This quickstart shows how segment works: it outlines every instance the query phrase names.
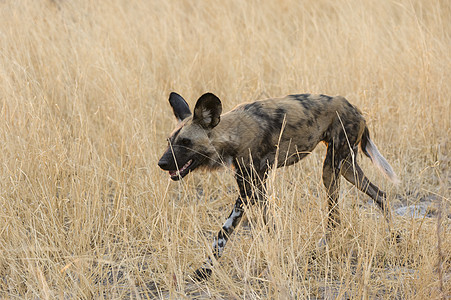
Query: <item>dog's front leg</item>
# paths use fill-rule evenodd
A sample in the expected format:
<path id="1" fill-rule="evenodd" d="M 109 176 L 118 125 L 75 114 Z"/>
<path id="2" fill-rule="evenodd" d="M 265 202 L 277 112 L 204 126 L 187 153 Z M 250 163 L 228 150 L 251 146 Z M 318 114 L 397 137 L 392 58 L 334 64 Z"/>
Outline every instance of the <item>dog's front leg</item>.
<path id="1" fill-rule="evenodd" d="M 221 257 L 227 242 L 236 227 L 240 222 L 244 214 L 244 206 L 251 205 L 258 203 L 263 203 L 265 210 L 265 217 L 266 215 L 266 201 L 265 192 L 266 170 L 260 170 L 258 171 L 254 168 L 246 168 L 241 165 L 237 164 L 235 166 L 236 172 L 235 176 L 239 191 L 239 196 L 236 201 L 233 209 L 216 238 L 213 244 L 213 255 L 216 260 Z M 207 279 L 212 274 L 212 258 L 210 257 L 201 268 L 196 271 L 196 279 L 201 280 Z"/>
<path id="2" fill-rule="evenodd" d="M 214 241 L 213 246 L 213 255 L 215 259 L 219 259 L 222 255 L 226 244 L 230 236 L 242 218 L 244 213 L 242 198 L 238 198 L 231 213 L 223 225 L 217 236 Z M 202 280 L 207 279 L 211 274 L 211 269 L 213 261 L 209 257 L 202 267 L 195 272 L 196 280 Z"/>
<path id="3" fill-rule="evenodd" d="M 237 184 L 239 188 L 240 195 L 236 201 L 233 209 L 216 238 L 213 244 L 213 255 L 216 260 L 221 257 L 227 242 L 236 227 L 240 222 L 244 214 L 244 205 L 252 205 L 258 202 L 262 202 L 264 198 L 264 184 L 266 177 L 265 172 L 258 173 L 253 169 L 250 170 L 237 167 L 236 178 Z M 196 271 L 195 276 L 197 280 L 203 280 L 208 278 L 212 272 L 212 258 L 208 258 L 202 267 Z"/>
<path id="4" fill-rule="evenodd" d="M 214 257 L 217 258 L 221 257 L 226 243 L 229 237 L 233 232 L 236 227 L 239 223 L 242 218 L 244 213 L 243 206 L 241 199 L 239 198 L 236 202 L 234 207 L 228 218 L 225 222 L 222 228 L 219 232 L 218 235 L 213 244 Z"/>

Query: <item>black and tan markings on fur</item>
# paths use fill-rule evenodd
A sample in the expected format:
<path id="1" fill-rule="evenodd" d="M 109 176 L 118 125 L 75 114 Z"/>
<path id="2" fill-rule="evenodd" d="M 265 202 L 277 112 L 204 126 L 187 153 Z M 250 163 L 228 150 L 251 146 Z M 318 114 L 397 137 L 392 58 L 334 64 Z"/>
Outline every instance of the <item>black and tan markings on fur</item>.
<path id="1" fill-rule="evenodd" d="M 179 124 L 168 139 L 168 148 L 157 164 L 164 170 L 168 171 L 173 180 L 179 180 L 197 168 L 205 168 L 211 170 L 227 165 L 233 165 L 239 190 L 239 194 L 233 208 L 213 244 L 213 254 L 216 259 L 221 256 L 228 239 L 243 216 L 245 206 L 257 203 L 265 204 L 265 182 L 269 168 L 286 166 L 296 163 L 310 153 L 319 142 L 324 142 L 327 147 L 322 176 L 328 197 L 328 229 L 335 227 L 339 222 L 338 200 L 340 175 L 372 198 L 382 210 L 390 223 L 391 215 L 386 199 L 386 194 L 368 180 L 356 161 L 358 145 L 380 170 L 392 180 L 396 181 L 395 173 L 370 139 L 369 132 L 361 112 L 343 97 L 332 97 L 324 95 L 299 94 L 242 104 L 226 114 L 221 114 L 222 108 L 220 99 L 209 92 L 198 99 L 192 115 L 187 102 L 179 94 L 171 93 L 169 100 Z M 207 278 L 211 273 L 211 258 L 195 274 L 200 278 Z"/>

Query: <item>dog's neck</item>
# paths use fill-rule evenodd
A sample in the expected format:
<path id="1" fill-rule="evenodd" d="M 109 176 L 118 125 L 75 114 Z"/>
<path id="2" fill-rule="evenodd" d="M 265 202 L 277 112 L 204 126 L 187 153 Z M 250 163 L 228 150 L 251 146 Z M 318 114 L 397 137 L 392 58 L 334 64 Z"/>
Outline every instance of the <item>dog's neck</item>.
<path id="1" fill-rule="evenodd" d="M 228 113 L 221 116 L 221 120 L 217 126 L 211 130 L 210 139 L 212 144 L 223 161 L 229 161 L 233 160 L 238 156 L 248 155 L 248 152 L 251 147 L 249 136 L 241 134 L 244 132 L 249 132 L 249 129 L 253 127 L 251 123 L 256 121 L 242 116 L 240 118 L 232 117 L 233 111 Z M 245 152 L 247 153 L 240 153 Z"/>

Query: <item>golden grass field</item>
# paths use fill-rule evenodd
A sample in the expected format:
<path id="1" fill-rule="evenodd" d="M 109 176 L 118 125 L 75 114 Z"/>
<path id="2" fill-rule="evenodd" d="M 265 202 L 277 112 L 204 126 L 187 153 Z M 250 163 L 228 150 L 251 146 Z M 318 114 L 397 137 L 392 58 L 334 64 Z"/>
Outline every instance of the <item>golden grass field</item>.
<path id="1" fill-rule="evenodd" d="M 451 133 L 451 2 L 433 0 L 253 1 L 93 1 L 17 1 L 0 1 L 0 146 L 0 297 L 6 299 L 145 299 L 150 298 L 195 299 L 449 299 L 451 291 L 450 137 Z M 317 249 L 317 242 L 324 232 L 326 195 L 320 178 L 325 147 L 321 145 L 299 164 L 272 172 L 269 181 L 270 211 L 276 230 L 268 232 L 256 210 L 248 208 L 249 224 L 238 228 L 208 282 L 194 283 L 190 277 L 211 251 L 212 241 L 230 211 L 237 193 L 232 169 L 214 173 L 196 172 L 175 183 L 156 165 L 176 121 L 167 102 L 170 91 L 178 91 L 193 106 L 200 95 L 208 91 L 221 97 L 225 112 L 242 102 L 295 93 L 319 93 L 344 96 L 363 111 L 375 143 L 402 180 L 396 187 L 375 170 L 368 159 L 359 155 L 362 167 L 373 182 L 389 193 L 392 207 L 428 205 L 426 216 L 395 215 L 395 227 L 404 234 L 401 243 L 392 243 L 381 213 L 365 196 L 343 180 L 340 201 L 342 223 L 325 249 Z"/>

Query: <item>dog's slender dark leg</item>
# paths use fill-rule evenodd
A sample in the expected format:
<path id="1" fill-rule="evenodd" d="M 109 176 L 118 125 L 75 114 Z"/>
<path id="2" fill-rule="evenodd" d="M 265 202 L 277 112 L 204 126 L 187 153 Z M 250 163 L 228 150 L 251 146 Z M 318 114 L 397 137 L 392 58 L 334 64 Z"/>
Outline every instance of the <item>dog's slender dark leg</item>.
<path id="1" fill-rule="evenodd" d="M 386 193 L 381 190 L 376 186 L 372 183 L 369 180 L 365 175 L 360 167 L 356 162 L 352 163 L 349 159 L 345 159 L 343 163 L 341 170 L 341 174 L 345 177 L 345 179 L 354 185 L 360 190 L 372 198 L 378 205 L 382 211 L 390 227 L 390 232 L 393 226 L 392 219 L 391 210 L 386 200 Z"/>
<path id="2" fill-rule="evenodd" d="M 328 197 L 328 230 L 332 229 L 337 226 L 340 222 L 339 210 L 338 203 L 340 183 L 339 180 L 341 159 L 340 161 L 336 155 L 335 157 L 334 152 L 333 145 L 329 143 L 326 156 L 323 167 L 323 181 Z"/>
<path id="3" fill-rule="evenodd" d="M 236 227 L 240 222 L 244 214 L 243 204 L 240 197 L 238 198 L 235 204 L 233 209 L 228 218 L 223 225 L 222 229 L 219 232 L 213 243 L 213 255 L 215 259 L 219 259 L 222 255 L 226 244 L 230 236 L 233 232 Z M 195 272 L 196 280 L 202 280 L 206 279 L 211 275 L 212 259 L 209 257 L 202 267 Z"/>
<path id="4" fill-rule="evenodd" d="M 334 154 L 334 150 L 332 144 L 328 144 L 326 157 L 323 166 L 323 172 L 322 176 L 324 185 L 326 189 L 328 201 L 327 222 L 327 226 L 325 234 L 318 242 L 318 246 L 322 247 L 326 245 L 330 235 L 332 229 L 339 225 L 340 221 L 340 217 L 338 204 L 340 183 L 339 181 L 340 171 L 340 166 L 341 162 L 337 160 L 337 158 Z"/>
<path id="5" fill-rule="evenodd" d="M 258 176 L 255 171 L 247 171 L 243 172 L 239 168 L 237 171 L 236 178 L 240 193 L 240 195 L 236 201 L 233 209 L 229 216 L 223 225 L 222 229 L 218 233 L 217 237 L 213 244 L 213 255 L 214 259 L 219 259 L 222 255 L 226 244 L 229 238 L 239 224 L 244 214 L 244 206 L 263 202 L 265 190 L 264 190 L 266 175 Z M 205 280 L 210 276 L 212 272 L 211 268 L 213 263 L 212 258 L 208 258 L 202 267 L 196 271 L 195 275 L 197 280 Z M 266 209 L 264 209 L 265 213 L 266 215 Z M 266 217 L 264 219 L 266 223 Z"/>
<path id="6" fill-rule="evenodd" d="M 217 238 L 214 242 L 213 247 L 213 253 L 215 258 L 217 259 L 222 256 L 223 251 L 228 240 L 230 235 L 232 234 L 234 230 L 241 220 L 244 214 L 243 204 L 239 197 L 236 202 L 234 207 L 228 218 L 225 222 L 222 228 L 219 232 Z"/>

